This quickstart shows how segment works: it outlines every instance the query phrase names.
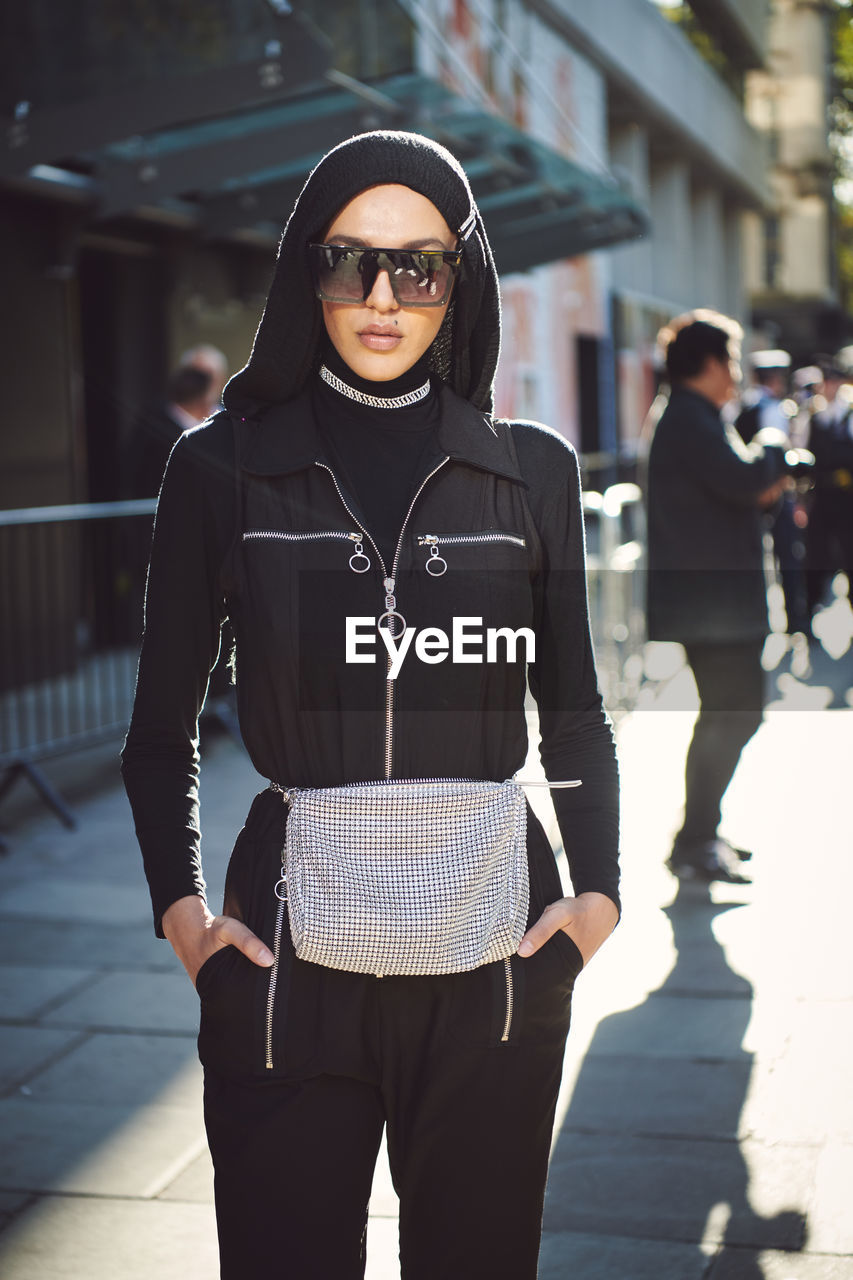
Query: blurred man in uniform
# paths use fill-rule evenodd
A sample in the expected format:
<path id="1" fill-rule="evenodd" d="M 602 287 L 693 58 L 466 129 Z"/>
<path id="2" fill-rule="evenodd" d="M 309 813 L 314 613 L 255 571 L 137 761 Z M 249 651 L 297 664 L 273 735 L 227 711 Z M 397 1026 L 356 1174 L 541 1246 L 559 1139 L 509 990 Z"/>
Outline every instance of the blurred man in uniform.
<path id="1" fill-rule="evenodd" d="M 814 411 L 811 418 L 808 447 L 814 456 L 814 490 L 808 525 L 806 572 L 809 614 L 811 618 L 823 603 L 829 581 L 838 569 L 843 570 L 848 579 L 848 594 L 853 606 L 853 417 L 846 372 L 839 365 L 830 362 L 823 367 L 822 399 L 816 398 Z"/>
<path id="2" fill-rule="evenodd" d="M 761 723 L 764 701 L 764 676 L 760 657 L 768 626 L 762 545 L 762 512 L 783 493 L 786 437 L 777 427 L 761 427 L 746 445 L 732 425 L 724 424 L 720 411 L 733 398 L 740 375 L 740 326 L 715 312 L 697 311 L 678 317 L 658 335 L 672 392 L 655 428 L 648 457 L 648 615 L 649 639 L 682 642 L 698 688 L 700 708 L 687 758 L 684 823 L 675 838 L 668 865 L 679 877 L 745 883 L 742 857 L 718 832 L 722 800 L 744 747 Z"/>
<path id="3" fill-rule="evenodd" d="M 786 399 L 792 359 L 787 351 L 777 349 L 752 352 L 749 358 L 754 384 L 744 392 L 735 425 L 744 443 L 749 444 L 762 429 L 772 427 L 790 437 L 794 404 Z M 796 519 L 796 494 L 787 490 L 768 516 L 785 603 L 788 635 L 810 634 L 810 616 L 807 606 L 804 565 L 805 543 Z"/>

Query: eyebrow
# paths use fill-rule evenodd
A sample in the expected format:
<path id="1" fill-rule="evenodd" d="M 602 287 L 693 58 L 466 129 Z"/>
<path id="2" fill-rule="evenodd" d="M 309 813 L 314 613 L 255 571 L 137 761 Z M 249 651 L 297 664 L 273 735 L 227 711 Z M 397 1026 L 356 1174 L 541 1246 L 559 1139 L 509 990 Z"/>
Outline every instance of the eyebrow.
<path id="1" fill-rule="evenodd" d="M 401 245 L 393 246 L 394 248 L 405 251 L 411 251 L 427 248 L 434 245 L 444 251 L 454 251 L 437 238 L 429 237 L 429 238 L 413 240 Z M 341 234 L 336 234 L 330 237 L 328 243 L 346 245 L 359 248 L 384 248 L 392 246 L 378 246 L 372 245 L 360 238 Z"/>

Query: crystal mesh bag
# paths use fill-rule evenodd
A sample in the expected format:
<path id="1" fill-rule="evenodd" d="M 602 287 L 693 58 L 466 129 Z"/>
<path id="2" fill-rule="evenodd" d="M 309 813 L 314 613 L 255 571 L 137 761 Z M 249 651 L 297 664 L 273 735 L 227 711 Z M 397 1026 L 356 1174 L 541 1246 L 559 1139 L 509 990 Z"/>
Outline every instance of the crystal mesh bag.
<path id="1" fill-rule="evenodd" d="M 287 899 L 292 937 L 297 958 L 333 968 L 381 974 L 439 974 L 464 971 L 514 954 L 525 931 L 529 900 L 525 797 L 519 783 L 442 779 L 368 782 L 331 788 L 282 790 L 290 809 L 283 858 L 283 875 L 276 892 Z"/>

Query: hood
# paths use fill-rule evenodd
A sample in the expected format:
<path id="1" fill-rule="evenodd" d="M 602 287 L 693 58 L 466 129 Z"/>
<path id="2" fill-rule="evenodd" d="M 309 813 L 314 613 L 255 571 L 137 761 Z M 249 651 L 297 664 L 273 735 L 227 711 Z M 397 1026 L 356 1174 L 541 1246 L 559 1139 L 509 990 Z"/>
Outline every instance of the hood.
<path id="1" fill-rule="evenodd" d="M 421 193 L 434 203 L 452 229 L 458 230 L 474 219 L 474 227 L 463 246 L 463 263 L 445 319 L 429 351 L 429 366 L 458 394 L 486 413 L 492 409 L 493 384 L 500 344 L 499 285 L 490 246 L 464 170 L 448 149 L 421 135 L 399 131 L 376 131 L 353 136 L 332 149 L 311 172 L 292 210 L 281 239 L 272 284 L 247 365 L 227 382 L 223 399 L 227 409 L 249 416 L 261 405 L 288 400 L 299 392 L 319 365 L 327 342 L 320 303 L 314 293 L 305 246 L 320 237 L 339 210 L 362 190 L 378 184 L 401 184 Z"/>

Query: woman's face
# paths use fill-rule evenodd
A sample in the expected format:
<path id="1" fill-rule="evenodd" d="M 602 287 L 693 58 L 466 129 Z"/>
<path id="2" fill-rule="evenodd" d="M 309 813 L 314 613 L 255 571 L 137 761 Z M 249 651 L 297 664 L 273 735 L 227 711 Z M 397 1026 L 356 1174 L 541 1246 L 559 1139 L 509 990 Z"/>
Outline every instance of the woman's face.
<path id="1" fill-rule="evenodd" d="M 378 272 L 371 294 L 361 303 L 321 302 L 328 337 L 343 360 L 358 376 L 373 381 L 385 381 L 401 376 L 424 354 L 436 336 L 444 318 L 447 306 L 423 307 L 400 306 L 393 295 L 387 271 Z M 324 243 L 381 248 L 454 250 L 457 239 L 438 210 L 426 197 L 399 183 L 371 187 L 358 194 L 341 209 L 325 232 Z"/>

